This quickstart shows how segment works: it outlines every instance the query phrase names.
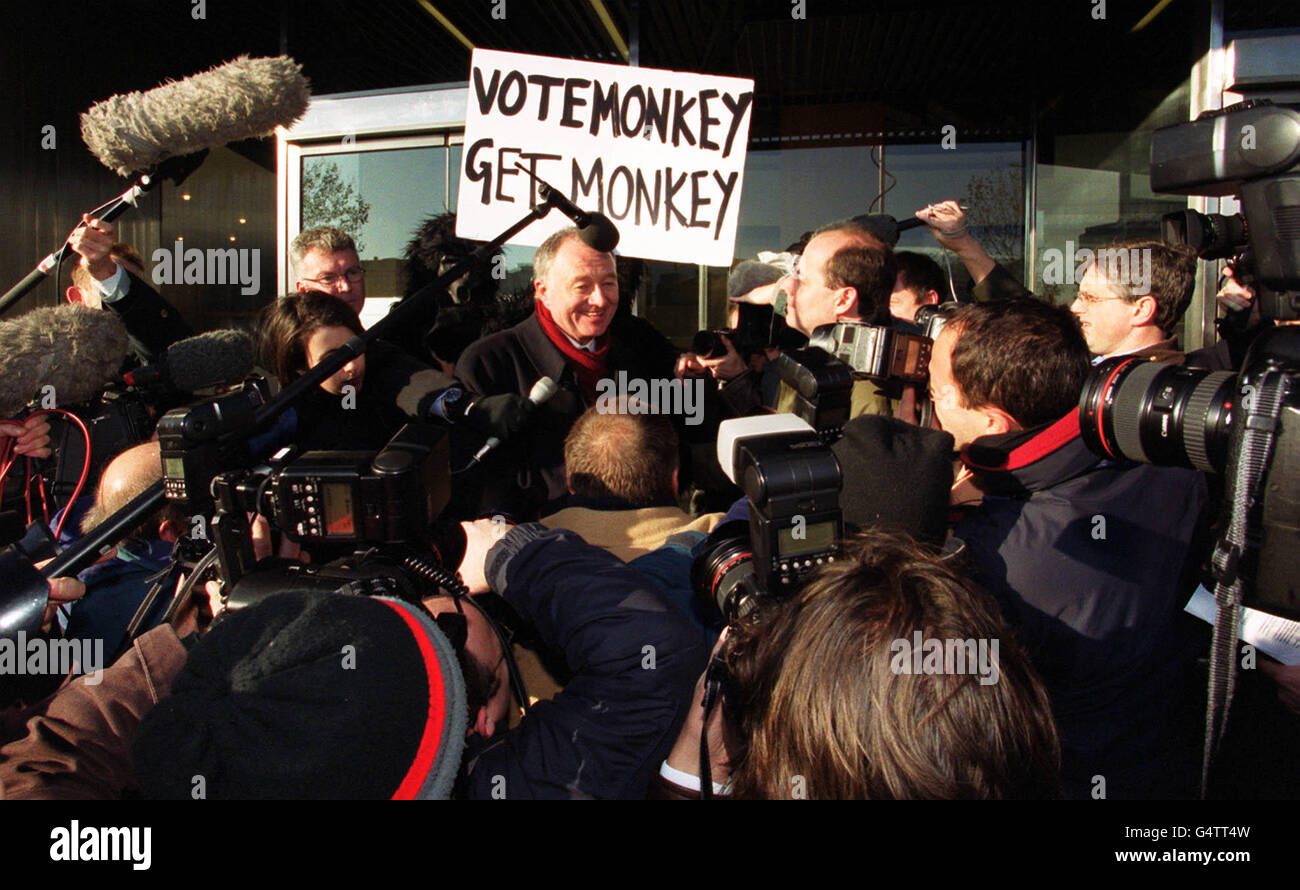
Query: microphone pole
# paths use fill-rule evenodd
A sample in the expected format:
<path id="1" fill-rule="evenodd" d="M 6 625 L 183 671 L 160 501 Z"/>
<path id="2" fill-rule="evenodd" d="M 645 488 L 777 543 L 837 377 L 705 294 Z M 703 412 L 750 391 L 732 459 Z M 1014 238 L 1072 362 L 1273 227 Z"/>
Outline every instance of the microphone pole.
<path id="1" fill-rule="evenodd" d="M 166 500 L 164 482 L 159 480 L 72 545 L 64 550 L 40 571 L 46 579 L 72 576 L 94 563 L 105 549 L 115 544 L 152 514 L 162 507 Z"/>
<path id="2" fill-rule="evenodd" d="M 102 211 L 97 211 L 97 218 L 106 221 L 111 221 L 124 214 L 129 207 L 134 207 L 141 196 L 154 188 L 164 179 L 170 178 L 177 187 L 202 163 L 208 153 L 206 149 L 195 154 L 168 159 L 153 170 L 141 174 L 133 185 L 120 195 L 104 205 Z M 0 297 L 0 315 L 7 311 L 10 306 L 45 280 L 65 257 L 69 249 L 66 240 L 61 246 L 41 260 L 35 268 Z"/>

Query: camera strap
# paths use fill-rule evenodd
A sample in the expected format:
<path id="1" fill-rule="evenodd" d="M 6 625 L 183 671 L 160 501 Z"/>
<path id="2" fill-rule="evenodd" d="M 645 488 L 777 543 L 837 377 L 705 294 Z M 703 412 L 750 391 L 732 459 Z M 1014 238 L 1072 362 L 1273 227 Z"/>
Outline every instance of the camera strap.
<path id="1" fill-rule="evenodd" d="M 1234 695 L 1237 670 L 1236 645 L 1240 629 L 1243 580 L 1241 563 L 1246 553 L 1249 533 L 1249 514 L 1255 502 L 1255 493 L 1265 473 L 1272 450 L 1277 424 L 1288 387 L 1287 375 L 1279 370 L 1264 373 L 1252 398 L 1243 398 L 1241 403 L 1246 412 L 1240 435 L 1233 450 L 1227 494 L 1229 520 L 1212 556 L 1212 572 L 1215 583 L 1214 594 L 1217 605 L 1210 655 L 1205 741 L 1202 762 L 1201 795 L 1204 800 L 1208 791 L 1211 764 L 1225 733 Z"/>

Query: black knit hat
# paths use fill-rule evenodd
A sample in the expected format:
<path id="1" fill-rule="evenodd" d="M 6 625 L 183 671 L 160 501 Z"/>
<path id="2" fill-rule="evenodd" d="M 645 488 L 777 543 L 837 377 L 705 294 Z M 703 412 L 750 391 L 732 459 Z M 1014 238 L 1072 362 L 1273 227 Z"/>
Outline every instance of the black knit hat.
<path id="1" fill-rule="evenodd" d="M 200 786 L 208 799 L 299 799 L 448 798 L 464 749 L 468 715 L 464 681 L 453 647 L 425 611 L 398 600 L 329 593 L 285 593 L 272 596 L 216 625 L 192 651 L 166 697 L 143 719 L 133 749 L 138 783 L 147 798 L 191 798 Z"/>

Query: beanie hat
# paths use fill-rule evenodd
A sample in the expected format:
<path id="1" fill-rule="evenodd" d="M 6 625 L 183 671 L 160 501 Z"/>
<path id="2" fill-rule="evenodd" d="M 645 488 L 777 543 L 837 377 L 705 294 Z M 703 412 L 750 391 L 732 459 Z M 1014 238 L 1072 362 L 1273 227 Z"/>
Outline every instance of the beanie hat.
<path id="1" fill-rule="evenodd" d="M 728 299 L 736 299 L 742 297 L 755 289 L 778 281 L 787 273 L 777 266 L 752 260 L 744 260 L 732 269 L 728 277 Z"/>
<path id="2" fill-rule="evenodd" d="M 444 799 L 450 796 L 464 748 L 468 716 L 464 681 L 454 648 L 425 611 L 401 600 L 330 593 L 291 592 L 273 595 L 215 625 L 192 651 L 166 697 L 143 718 L 133 748 L 138 785 L 147 798 L 197 798 L 201 776 L 204 797 L 211 799 Z"/>

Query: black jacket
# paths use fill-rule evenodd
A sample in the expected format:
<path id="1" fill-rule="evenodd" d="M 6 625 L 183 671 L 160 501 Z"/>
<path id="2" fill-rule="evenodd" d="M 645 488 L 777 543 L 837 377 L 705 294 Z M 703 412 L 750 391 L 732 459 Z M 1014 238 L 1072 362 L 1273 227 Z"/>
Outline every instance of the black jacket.
<path id="1" fill-rule="evenodd" d="M 1036 429 L 977 439 L 962 455 L 986 493 L 984 501 L 958 525 L 954 533 L 967 543 L 976 579 L 995 596 L 1026 647 L 1048 689 L 1063 744 L 1063 775 L 1070 797 L 1089 794 L 1098 775 L 1105 777 L 1109 798 L 1170 795 L 1171 751 L 1185 740 L 1173 726 L 1178 689 L 1191 662 L 1191 622 L 1181 611 L 1190 593 L 1186 569 L 1207 493 L 1202 475 L 1190 469 L 1109 463 L 1089 452 L 1080 436 L 1076 411 L 1056 423 Z"/>
<path id="2" fill-rule="evenodd" d="M 484 461 L 482 509 L 502 511 L 519 518 L 535 518 L 546 503 L 566 494 L 563 448 L 564 440 L 576 419 L 589 406 L 564 355 L 547 337 L 535 313 L 516 326 L 481 339 L 466 348 L 457 363 L 455 376 L 471 391 L 480 395 L 515 393 L 526 397 L 537 381 L 547 375 L 557 382 L 560 390 L 534 413 L 525 432 L 502 445 Z M 611 324 L 607 368 L 611 378 L 625 370 L 629 378 L 652 379 L 672 378 L 676 350 L 642 319 L 617 320 Z"/>
<path id="3" fill-rule="evenodd" d="M 573 532 L 532 524 L 515 527 L 488 552 L 487 577 L 494 590 L 535 626 L 545 644 L 561 649 L 575 675 L 555 697 L 535 704 L 519 725 L 480 751 L 468 765 L 468 796 L 479 799 L 642 798 L 677 735 L 691 704 L 694 685 L 705 665 L 709 651 L 702 633 L 651 581 L 610 554 L 586 543 Z"/>
<path id="4" fill-rule="evenodd" d="M 103 303 L 121 318 L 128 332 L 132 348 L 142 363 L 153 363 L 173 342 L 190 337 L 194 333 L 175 308 L 147 283 L 127 270 L 122 270 L 129 280 L 128 292 L 120 300 Z"/>

